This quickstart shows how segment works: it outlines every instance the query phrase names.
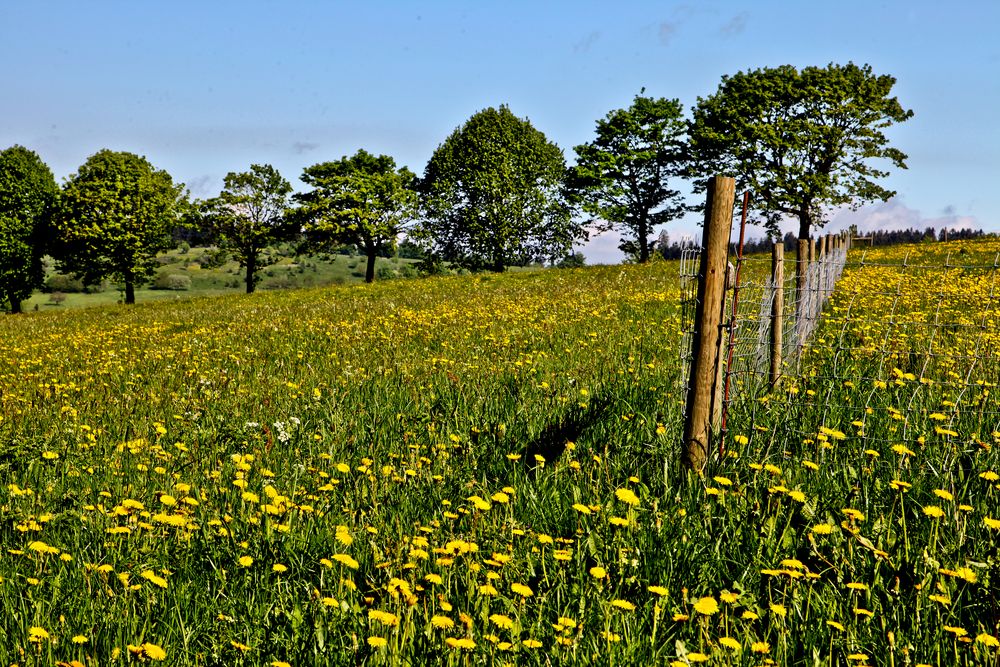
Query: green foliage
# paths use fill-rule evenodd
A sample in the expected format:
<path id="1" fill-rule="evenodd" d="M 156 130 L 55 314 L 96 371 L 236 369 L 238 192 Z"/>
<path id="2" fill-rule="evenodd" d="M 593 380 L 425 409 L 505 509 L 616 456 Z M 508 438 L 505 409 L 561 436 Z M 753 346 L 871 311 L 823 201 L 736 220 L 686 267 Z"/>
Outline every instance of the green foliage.
<path id="1" fill-rule="evenodd" d="M 375 279 L 375 258 L 394 252 L 397 238 L 416 211 L 415 175 L 405 167 L 397 168 L 392 157 L 384 155 L 375 156 L 360 149 L 354 156 L 305 168 L 302 180 L 314 189 L 294 197 L 300 204 L 299 212 L 308 244 L 313 247 L 328 247 L 344 243 L 356 247 L 367 256 L 367 264 L 364 275 L 367 283 Z"/>
<path id="2" fill-rule="evenodd" d="M 291 186 L 273 166 L 253 164 L 248 172 L 230 172 L 225 178 L 224 187 L 219 196 L 205 203 L 202 208 L 203 219 L 222 248 L 231 250 L 241 266 L 246 268 L 245 281 L 247 293 L 252 293 L 260 280 L 259 271 L 266 263 L 261 260 L 262 251 L 269 246 L 290 236 L 295 231 L 286 215 Z"/>
<path id="3" fill-rule="evenodd" d="M 701 176 L 722 173 L 736 176 L 739 189 L 749 188 L 754 207 L 764 215 L 764 223 L 776 234 L 778 221 L 788 215 L 800 220 L 800 238 L 807 238 L 812 225 L 823 226 L 822 207 L 885 200 L 895 194 L 874 182 L 888 174 L 869 160 L 885 160 L 900 168 L 905 168 L 906 155 L 890 145 L 882 130 L 913 115 L 889 94 L 896 80 L 890 76 L 873 74 L 871 67 L 851 64 L 797 69 L 791 65 L 754 70 L 724 77 L 716 94 L 697 100 L 690 132 L 695 171 Z"/>
<path id="4" fill-rule="evenodd" d="M 0 153 L 0 305 L 6 300 L 12 312 L 20 312 L 21 301 L 29 297 L 34 289 L 42 284 L 44 275 L 41 259 L 45 251 L 46 227 L 59 191 L 53 175 L 36 153 L 16 144 Z"/>
<path id="5" fill-rule="evenodd" d="M 78 274 L 89 284 L 108 278 L 125 285 L 125 303 L 134 303 L 134 287 L 151 277 L 157 268 L 156 254 L 172 245 L 171 234 L 183 201 L 182 186 L 175 185 L 166 171 L 156 169 L 144 158 L 131 153 L 102 150 L 89 158 L 64 186 L 60 206 L 54 221 L 58 236 L 57 254 L 62 270 Z"/>
<path id="6" fill-rule="evenodd" d="M 153 283 L 153 289 L 177 291 L 186 291 L 191 289 L 192 282 L 190 277 L 185 275 L 170 273 L 165 271 L 158 273 Z"/>
<path id="7" fill-rule="evenodd" d="M 680 191 L 668 188 L 668 179 L 681 175 L 684 166 L 686 126 L 680 101 L 673 99 L 643 97 L 640 93 L 629 108 L 614 110 L 596 124 L 597 137 L 592 142 L 575 147 L 578 163 L 568 171 L 567 186 L 569 198 L 594 218 L 587 221 L 601 231 L 616 229 L 624 234 L 624 241 L 642 263 L 648 261 L 651 245 L 649 238 L 655 226 L 679 217 L 685 210 Z"/>
<path id="8" fill-rule="evenodd" d="M 585 236 L 581 224 L 573 220 L 570 211 L 560 192 L 565 172 L 565 162 L 561 150 L 525 119 L 519 119 L 504 105 L 497 109 L 489 108 L 473 115 L 462 127 L 457 129 L 437 148 L 427 166 L 421 183 L 423 220 L 413 238 L 442 259 L 473 269 L 488 268 L 498 272 L 511 265 L 524 265 L 541 258 L 559 259 L 569 252 L 574 241 Z"/>

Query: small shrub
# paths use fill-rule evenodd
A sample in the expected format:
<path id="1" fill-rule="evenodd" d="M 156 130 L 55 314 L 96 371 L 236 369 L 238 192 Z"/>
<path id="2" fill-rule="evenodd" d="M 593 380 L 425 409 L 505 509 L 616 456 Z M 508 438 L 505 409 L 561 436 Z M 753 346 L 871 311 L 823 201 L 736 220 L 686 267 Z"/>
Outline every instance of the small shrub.
<path id="1" fill-rule="evenodd" d="M 82 280 L 69 275 L 59 274 L 54 274 L 48 278 L 45 284 L 45 290 L 51 292 L 74 293 L 79 293 L 84 291 L 84 285 Z"/>
<path id="2" fill-rule="evenodd" d="M 49 297 L 49 303 L 53 305 L 60 305 L 66 300 L 67 296 L 63 292 L 57 291 L 53 291 Z"/>
<path id="3" fill-rule="evenodd" d="M 191 281 L 190 277 L 183 275 L 162 272 L 156 276 L 151 289 L 162 290 L 184 291 L 191 289 Z"/>
<path id="4" fill-rule="evenodd" d="M 389 280 L 394 278 L 398 275 L 396 271 L 389 266 L 383 265 L 377 269 L 376 274 L 377 279 L 382 280 Z"/>

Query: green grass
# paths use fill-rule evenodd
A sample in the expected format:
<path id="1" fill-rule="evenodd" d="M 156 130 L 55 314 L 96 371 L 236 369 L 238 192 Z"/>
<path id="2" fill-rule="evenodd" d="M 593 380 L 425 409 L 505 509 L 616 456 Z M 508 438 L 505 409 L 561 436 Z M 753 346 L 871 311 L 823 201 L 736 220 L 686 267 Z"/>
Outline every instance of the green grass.
<path id="1" fill-rule="evenodd" d="M 149 663 L 162 647 L 168 664 L 619 664 L 838 665 L 995 664 L 998 615 L 995 548 L 1000 436 L 994 367 L 984 364 L 958 386 L 946 376 L 902 378 L 859 353 L 829 373 L 835 345 L 814 345 L 799 377 L 733 415 L 725 451 L 701 477 L 677 465 L 683 397 L 678 376 L 680 314 L 676 263 L 425 279 L 76 309 L 0 318 L 0 476 L 0 538 L 0 655 L 24 665 L 77 660 L 89 665 Z M 867 272 L 847 273 L 839 295 L 873 294 Z M 904 307 L 922 313 L 934 291 L 926 283 Z M 953 338 L 936 352 L 959 360 L 970 341 Z M 836 299 L 819 335 L 843 331 Z M 948 296 L 973 298 L 978 287 L 958 281 Z"/>

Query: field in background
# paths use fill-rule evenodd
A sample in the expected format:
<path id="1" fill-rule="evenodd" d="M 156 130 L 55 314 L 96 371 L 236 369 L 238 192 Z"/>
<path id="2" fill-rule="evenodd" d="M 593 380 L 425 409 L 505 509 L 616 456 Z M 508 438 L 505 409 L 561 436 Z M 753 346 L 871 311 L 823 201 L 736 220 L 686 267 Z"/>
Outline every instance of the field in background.
<path id="1" fill-rule="evenodd" d="M 159 274 L 178 276 L 187 280 L 185 289 L 154 289 L 151 283 L 136 289 L 137 302 L 186 299 L 195 296 L 209 296 L 245 293 L 244 270 L 227 252 L 219 256 L 215 247 L 182 248 L 159 254 Z M 305 256 L 296 255 L 292 246 L 286 244 L 268 249 L 263 255 L 272 263 L 260 271 L 261 282 L 257 286 L 257 290 L 284 290 L 360 283 L 364 281 L 366 260 L 364 256 L 327 253 Z M 49 310 L 119 303 L 123 295 L 116 286 L 108 284 L 98 291 L 88 293 L 62 291 L 64 299 L 58 296 L 54 302 L 50 292 L 37 292 L 21 305 L 24 310 Z M 376 270 L 380 279 L 416 276 L 415 260 L 394 257 L 376 259 Z M 48 275 L 56 273 L 50 265 Z"/>
<path id="2" fill-rule="evenodd" d="M 625 664 L 840 665 L 995 664 L 998 644 L 997 551 L 1000 425 L 971 416 L 997 414 L 997 365 L 979 364 L 960 395 L 948 391 L 948 376 L 921 376 L 919 367 L 839 365 L 835 381 L 825 375 L 824 344 L 815 344 L 804 357 L 803 371 L 730 423 L 725 454 L 700 477 L 676 466 L 683 397 L 678 390 L 680 316 L 677 264 L 426 279 L 46 313 L 0 318 L 0 477 L 0 655 L 20 664 L 135 664 L 163 659 L 170 664 Z M 878 273 L 848 270 L 820 327 L 819 341 L 837 335 L 843 299 L 877 292 Z M 934 289 L 927 285 L 893 309 L 893 318 L 927 312 Z M 962 244 L 967 255 L 994 257 L 997 241 Z M 883 302 L 872 299 L 872 329 L 855 333 L 876 340 Z M 969 345 L 966 336 L 940 336 L 940 354 Z M 935 386 L 907 405 L 898 400 L 906 388 Z M 978 287 L 952 275 L 953 300 Z"/>

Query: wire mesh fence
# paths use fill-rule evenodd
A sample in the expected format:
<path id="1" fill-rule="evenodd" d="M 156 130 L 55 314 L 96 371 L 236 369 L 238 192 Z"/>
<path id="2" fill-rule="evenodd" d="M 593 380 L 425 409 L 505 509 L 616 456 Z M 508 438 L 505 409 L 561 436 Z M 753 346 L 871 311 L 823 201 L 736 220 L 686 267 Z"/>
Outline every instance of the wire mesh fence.
<path id="1" fill-rule="evenodd" d="M 1000 240 L 982 242 L 852 251 L 850 258 L 831 256 L 815 292 L 805 296 L 807 307 L 797 326 L 789 337 L 799 354 L 796 371 L 788 376 L 780 391 L 768 394 L 761 384 L 744 380 L 729 407 L 730 431 L 750 434 L 762 424 L 776 437 L 781 430 L 781 440 L 814 444 L 821 456 L 822 448 L 839 439 L 859 438 L 870 456 L 910 456 L 929 441 L 945 439 L 953 444 L 957 455 L 1000 437 L 1000 410 L 996 387 L 1000 382 Z M 834 289 L 826 282 L 835 274 L 838 261 L 844 274 Z M 741 337 L 747 350 L 758 343 L 756 334 Z M 821 300 L 827 289 L 828 307 L 812 303 L 813 296 Z M 732 367 L 738 378 L 751 378 L 751 372 Z"/>
<path id="2" fill-rule="evenodd" d="M 741 256 L 735 244 L 730 249 L 730 270 L 725 302 L 722 306 L 724 329 L 720 352 L 722 365 L 723 425 L 734 405 L 747 401 L 753 402 L 770 390 L 775 354 L 774 346 L 778 345 L 778 373 L 783 374 L 794 371 L 801 352 L 821 321 L 820 317 L 844 268 L 847 254 L 846 245 L 830 243 L 831 248 L 817 261 L 809 262 L 802 286 L 798 286 L 795 255 L 790 256 L 781 272 L 775 272 L 775 258 L 764 255 Z M 682 320 L 681 362 L 683 382 L 687 382 L 690 372 L 697 293 L 700 247 L 683 250 L 680 265 Z M 781 283 L 774 282 L 777 274 Z"/>

